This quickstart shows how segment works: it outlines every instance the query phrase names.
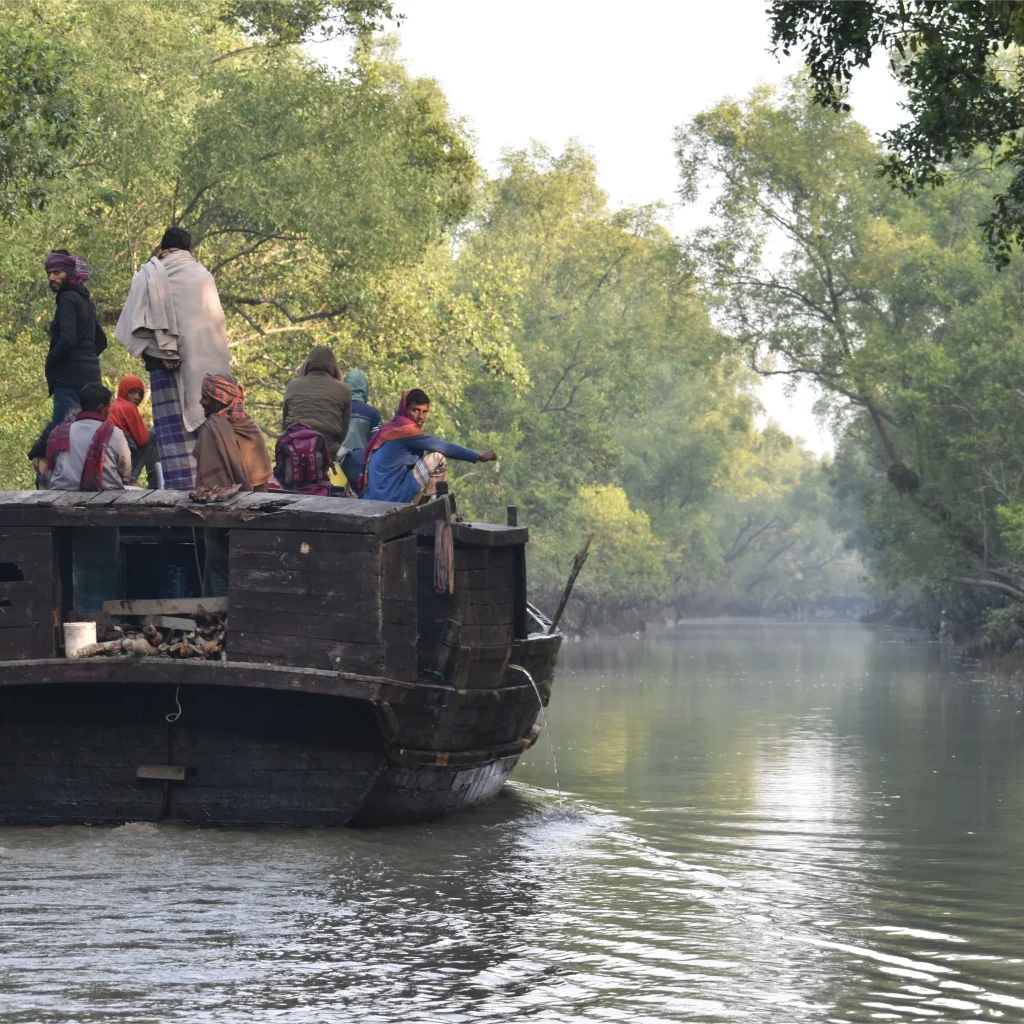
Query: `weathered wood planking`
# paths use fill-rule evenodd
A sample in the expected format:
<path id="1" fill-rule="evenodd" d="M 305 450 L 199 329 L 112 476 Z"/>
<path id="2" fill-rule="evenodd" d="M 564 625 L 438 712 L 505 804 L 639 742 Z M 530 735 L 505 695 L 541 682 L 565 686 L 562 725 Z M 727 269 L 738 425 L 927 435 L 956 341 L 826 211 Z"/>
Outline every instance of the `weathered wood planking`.
<path id="1" fill-rule="evenodd" d="M 173 691 L 161 686 L 140 686 L 130 689 L 102 684 L 87 688 L 59 684 L 44 690 L 21 687 L 0 690 L 0 821 L 11 824 L 94 823 L 116 824 L 126 820 L 176 820 L 192 823 L 246 824 L 343 825 L 354 815 L 385 766 L 385 758 L 369 706 L 360 702 L 312 694 L 232 690 L 200 685 L 180 694 L 182 716 L 172 725 L 163 718 L 169 706 L 174 708 Z M 187 766 L 188 771 L 171 772 L 167 765 Z"/>
<path id="2" fill-rule="evenodd" d="M 329 617 L 341 619 L 357 619 L 364 622 L 378 618 L 382 621 L 417 626 L 417 606 L 415 602 L 389 602 L 383 608 L 378 598 L 354 599 L 344 590 L 344 581 L 335 581 L 334 588 L 326 595 L 245 589 L 238 597 L 235 611 L 272 612 L 284 610 L 288 612 L 309 615 L 323 615 L 325 608 L 332 610 Z"/>
<path id="3" fill-rule="evenodd" d="M 228 612 L 228 599 L 223 597 L 201 597 L 199 598 L 181 598 L 129 600 L 112 600 L 103 603 L 104 612 L 126 615 L 195 615 L 202 611 L 209 614 Z"/>
<path id="4" fill-rule="evenodd" d="M 284 533 L 276 533 L 270 523 L 261 530 L 239 530 L 232 539 L 242 551 L 277 552 L 302 557 L 306 567 L 321 566 L 314 571 L 334 571 L 338 568 L 346 568 L 348 557 L 358 553 L 375 554 L 380 550 L 381 541 L 372 535 L 360 534 L 332 534 L 320 532 L 291 531 Z"/>
<path id="5" fill-rule="evenodd" d="M 527 527 L 512 527 L 502 524 L 474 523 L 465 522 L 452 524 L 452 533 L 455 544 L 464 547 L 479 547 L 494 548 L 523 546 L 529 539 L 529 532 Z"/>
<path id="6" fill-rule="evenodd" d="M 243 549 L 241 545 L 234 545 L 234 551 L 238 551 L 238 558 L 232 558 L 232 566 L 237 565 L 240 570 L 319 572 L 337 577 L 348 575 L 380 575 L 381 570 L 379 550 L 375 552 L 356 552 L 344 555 L 314 557 L 301 551 L 273 550 Z"/>
<path id="7" fill-rule="evenodd" d="M 381 611 L 385 674 L 398 679 L 414 680 L 418 673 L 418 660 L 416 647 L 418 626 L 417 589 L 417 539 L 411 535 L 384 543 L 381 553 Z"/>
<path id="8" fill-rule="evenodd" d="M 383 672 L 383 648 L 381 643 L 361 643 L 312 639 L 229 627 L 226 643 L 231 659 L 271 665 L 302 666 L 381 676 Z"/>
<path id="9" fill-rule="evenodd" d="M 522 545 L 514 549 L 513 554 L 512 576 L 513 614 L 513 636 L 517 638 L 524 638 L 528 636 L 527 584 L 526 547 Z"/>
<path id="10" fill-rule="evenodd" d="M 475 590 L 504 590 L 510 593 L 515 582 L 514 565 L 500 565 L 492 568 L 471 569 L 457 568 L 455 575 L 455 583 L 456 589 Z"/>
<path id="11" fill-rule="evenodd" d="M 48 657 L 54 653 L 59 615 L 59 586 L 54 539 L 50 530 L 29 527 L 25 528 L 0 528 L 0 660 Z"/>
<path id="12" fill-rule="evenodd" d="M 241 494 L 215 511 L 190 504 L 175 492 L 137 491 L 113 494 L 0 494 L 0 541 L 14 557 L 37 554 L 47 573 L 0 581 L 0 635 L 46 638 L 35 653 L 23 644 L 0 669 L 4 707 L 24 688 L 58 692 L 75 686 L 72 711 L 104 691 L 99 704 L 141 708 L 144 690 L 162 693 L 135 723 L 109 716 L 94 723 L 81 710 L 64 723 L 59 736 L 32 732 L 31 714 L 0 757 L 10 759 L 22 776 L 56 786 L 20 794 L 20 809 L 10 820 L 38 823 L 63 820 L 60 792 L 84 821 L 167 816 L 188 822 L 338 824 L 375 798 L 382 820 L 419 820 L 489 799 L 534 735 L 538 705 L 548 700 L 559 637 L 525 639 L 525 530 L 455 524 L 455 595 L 433 593 L 432 511 L 387 507 L 381 518 L 369 505 L 330 499 Z M 207 523 L 230 528 L 229 663 L 118 659 L 83 663 L 52 659 L 54 631 L 67 600 L 52 581 L 70 576 L 70 526 L 93 522 L 124 525 L 138 539 L 165 526 L 189 535 Z M 299 745 L 288 748 L 293 707 L 271 701 L 273 714 L 257 715 L 252 698 L 270 691 L 275 700 L 311 692 L 326 700 L 356 699 L 345 720 L 362 722 L 331 769 L 315 731 L 336 718 L 329 709 L 303 721 Z M 444 681 L 419 682 L 417 653 L 434 663 L 437 626 L 449 617 L 461 622 L 459 640 Z M 202 719 L 197 731 L 175 725 L 176 737 L 195 736 L 194 746 L 170 750 L 163 718 L 177 687 L 185 714 Z M 187 765 L 196 775 L 171 780 L 135 778 L 139 765 Z M 366 736 L 382 738 L 390 758 L 416 757 L 382 766 L 358 746 Z M 538 682 L 539 697 L 512 664 L 527 666 Z M 40 691 L 34 714 L 42 715 L 52 696 Z M 240 740 L 238 698 L 247 707 Z M 213 691 L 232 692 L 227 705 Z M 352 526 L 368 515 L 380 522 Z M 24 625 L 4 630 L 4 619 Z"/>
<path id="13" fill-rule="evenodd" d="M 453 540 L 456 546 L 467 548 L 512 548 L 528 544 L 529 532 L 526 527 L 501 524 L 466 522 L 454 522 L 451 526 Z M 425 524 L 417 527 L 416 532 L 419 537 L 432 541 L 435 528 Z"/>
<path id="14" fill-rule="evenodd" d="M 309 531 L 282 533 L 264 529 L 259 531 L 232 530 L 230 535 L 229 596 L 230 609 L 226 646 L 232 659 L 273 662 L 382 675 L 384 666 L 380 589 L 380 542 L 373 536 L 320 535 Z M 258 583 L 259 589 L 250 590 L 250 583 Z"/>
<path id="15" fill-rule="evenodd" d="M 379 672 L 393 678 L 414 680 L 417 670 L 415 650 L 417 625 L 415 582 L 416 539 L 411 535 L 382 543 L 378 538 L 369 536 L 245 530 L 232 532 L 230 539 L 230 604 L 228 648 L 232 655 L 272 660 L 275 650 L 286 663 L 300 662 L 349 670 Z"/>
<path id="16" fill-rule="evenodd" d="M 131 686 L 141 684 L 165 684 L 169 687 L 211 685 L 251 689 L 274 689 L 292 692 L 306 692 L 374 701 L 379 698 L 387 681 L 378 675 L 364 675 L 317 669 L 312 667 L 238 662 L 199 661 L 166 659 L 107 658 L 75 660 L 60 658 L 46 658 L 4 662 L 0 671 L 0 689 L 11 686 L 45 686 L 69 682 L 83 685 L 107 683 Z M 388 699 L 401 701 L 402 691 L 395 693 L 388 691 Z"/>
<path id="17" fill-rule="evenodd" d="M 296 596 L 317 597 L 320 604 L 341 600 L 354 605 L 364 601 L 376 604 L 380 590 L 380 578 L 378 574 L 343 574 L 297 571 L 282 569 L 251 569 L 244 559 L 232 563 L 232 592 L 278 594 L 287 602 Z"/>
<path id="18" fill-rule="evenodd" d="M 408 620 L 415 607 L 412 603 L 406 603 L 396 614 L 401 621 L 393 622 L 384 621 L 379 606 L 374 617 L 346 612 L 342 606 L 298 611 L 291 605 L 285 604 L 270 610 L 250 607 L 240 597 L 237 604 L 233 602 L 228 621 L 229 632 L 233 635 L 236 630 L 249 631 L 286 638 L 337 641 L 378 646 L 389 641 L 394 641 L 415 643 L 415 620 L 410 624 Z"/>
<path id="19" fill-rule="evenodd" d="M 510 657 L 534 671 L 544 700 L 550 691 L 550 675 L 560 638 L 544 636 L 492 649 L 459 648 L 458 657 L 470 676 L 467 686 L 451 687 L 273 665 L 136 659 L 72 662 L 62 659 L 8 662 L 0 670 L 0 821 L 22 824 L 172 819 L 191 823 L 329 825 L 419 821 L 478 805 L 494 795 L 519 756 L 536 738 L 537 694 L 510 668 L 501 686 L 480 689 L 480 668 Z M 137 779 L 139 765 L 188 767 L 185 780 Z M 163 716 L 180 705 L 183 715 L 171 726 Z"/>
<path id="20" fill-rule="evenodd" d="M 417 555 L 417 597 L 419 620 L 417 643 L 419 665 L 421 669 L 432 668 L 436 659 L 437 647 L 445 622 L 449 619 L 457 619 L 454 595 L 445 594 L 437 595 L 434 590 L 434 556 L 433 537 L 428 539 L 418 538 Z"/>
<path id="21" fill-rule="evenodd" d="M 421 667 L 429 667 L 445 620 L 451 617 L 461 623 L 460 644 L 506 651 L 516 636 L 525 636 L 525 578 L 520 579 L 520 563 L 525 570 L 523 547 L 484 546 L 479 548 L 455 547 L 455 595 L 435 595 L 433 584 L 433 538 L 420 533 L 419 537 L 417 590 L 420 618 L 418 648 Z M 475 668 L 487 686 L 500 685 L 507 657 L 496 657 Z M 466 680 L 468 670 L 456 664 L 452 670 L 462 682 Z"/>
<path id="22" fill-rule="evenodd" d="M 78 525 L 85 521 L 96 525 L 214 527 L 263 530 L 370 534 L 384 540 L 403 535 L 417 528 L 434 522 L 444 511 L 440 502 L 420 506 L 322 497 L 279 496 L 266 493 L 238 495 L 222 503 L 200 504 L 190 501 L 186 492 L 128 490 L 120 492 L 55 492 L 48 491 L 0 492 L 0 528 Z"/>
<path id="23" fill-rule="evenodd" d="M 30 568 L 33 561 L 48 558 L 51 541 L 49 529 L 25 528 L 4 529 L 0 527 L 0 563 L 14 563 L 20 566 L 23 573 Z"/>

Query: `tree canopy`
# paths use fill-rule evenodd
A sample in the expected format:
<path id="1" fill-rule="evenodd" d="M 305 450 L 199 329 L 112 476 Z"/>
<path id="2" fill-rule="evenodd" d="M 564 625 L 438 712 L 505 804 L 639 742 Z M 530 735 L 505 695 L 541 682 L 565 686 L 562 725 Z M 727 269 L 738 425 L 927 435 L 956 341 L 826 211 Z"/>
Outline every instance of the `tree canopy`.
<path id="1" fill-rule="evenodd" d="M 847 110 L 846 89 L 857 68 L 868 66 L 880 50 L 888 53 L 892 74 L 906 88 L 908 120 L 884 134 L 883 168 L 888 177 L 911 196 L 924 187 L 943 185 L 964 161 L 980 151 L 982 158 L 1007 170 L 991 206 L 984 211 L 984 228 L 995 263 L 1006 267 L 1014 248 L 1024 243 L 1024 141 L 1019 132 L 1024 119 L 1024 61 L 1019 47 L 1024 40 L 1024 11 L 1017 3 L 988 0 L 959 0 L 937 3 L 930 0 L 772 0 L 770 10 L 772 43 L 787 54 L 798 48 L 804 56 L 816 101 L 834 110 Z"/>
<path id="2" fill-rule="evenodd" d="M 21 213 L 40 208 L 48 197 L 50 184 L 63 173 L 70 147 L 82 134 L 81 103 L 70 84 L 77 60 L 71 49 L 47 32 L 34 13 L 20 21 L 6 20 L 0 22 L 0 217 L 10 219 Z"/>
<path id="3" fill-rule="evenodd" d="M 780 94 L 761 89 L 744 102 L 726 102 L 694 119 L 679 135 L 679 156 L 684 187 L 691 197 L 705 186 L 713 191 L 715 222 L 700 235 L 696 250 L 708 285 L 720 299 L 723 328 L 742 345 L 751 364 L 761 373 L 807 379 L 818 387 L 841 442 L 833 476 L 836 486 L 860 505 L 861 515 L 846 526 L 882 582 L 895 589 L 911 580 L 949 594 L 986 592 L 989 603 L 1024 600 L 1020 510 L 1024 507 L 1024 336 L 1019 325 L 1024 276 L 1016 256 L 1001 274 L 985 263 L 975 227 L 1001 172 L 965 166 L 955 185 L 911 199 L 891 190 L 873 173 L 881 152 L 849 114 L 816 105 L 800 82 Z"/>
<path id="4" fill-rule="evenodd" d="M 0 328 L 15 352 L 14 368 L 31 365 L 29 351 L 43 330 L 45 283 L 40 272 L 42 254 L 55 245 L 85 254 L 91 269 L 90 285 L 103 323 L 115 323 L 133 272 L 154 252 L 166 224 L 180 222 L 191 230 L 198 255 L 216 276 L 229 322 L 229 334 L 240 378 L 254 391 L 254 403 L 276 401 L 310 344 L 342 334 L 364 360 L 370 356 L 362 335 L 378 333 L 379 294 L 385 282 L 422 275 L 423 261 L 465 216 L 474 200 L 478 171 L 467 141 L 434 82 L 410 78 L 389 49 L 364 41 L 343 73 L 329 70 L 293 46 L 249 42 L 241 29 L 225 20 L 229 5 L 213 3 L 137 4 L 128 20 L 117 2 L 19 7 L 23 22 L 63 41 L 74 62 L 68 86 L 79 99 L 79 118 L 93 127 L 74 142 L 56 202 L 4 231 Z M 16 373 L 7 379 L 8 426 L 38 419 L 42 383 Z M 15 449 L 5 449 L 12 465 L 24 440 L 20 427 Z M 465 342 L 466 329 L 452 335 Z"/>

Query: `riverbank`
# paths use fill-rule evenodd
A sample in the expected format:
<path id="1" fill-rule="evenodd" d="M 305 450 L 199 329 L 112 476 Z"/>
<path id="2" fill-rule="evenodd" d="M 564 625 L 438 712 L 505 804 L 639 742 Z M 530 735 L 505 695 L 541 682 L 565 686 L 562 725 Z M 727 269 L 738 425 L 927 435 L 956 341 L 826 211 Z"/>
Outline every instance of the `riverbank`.
<path id="1" fill-rule="evenodd" d="M 678 617 L 661 614 L 650 616 L 634 610 L 607 616 L 601 621 L 587 626 L 584 618 L 582 629 L 579 615 L 575 618 L 567 611 L 561 626 L 563 632 L 574 641 L 590 639 L 608 639 L 620 636 L 655 634 L 683 626 L 720 624 L 767 623 L 808 625 L 845 623 L 854 624 L 866 621 L 854 615 L 831 614 L 826 611 L 787 616 L 731 613 L 686 615 Z"/>

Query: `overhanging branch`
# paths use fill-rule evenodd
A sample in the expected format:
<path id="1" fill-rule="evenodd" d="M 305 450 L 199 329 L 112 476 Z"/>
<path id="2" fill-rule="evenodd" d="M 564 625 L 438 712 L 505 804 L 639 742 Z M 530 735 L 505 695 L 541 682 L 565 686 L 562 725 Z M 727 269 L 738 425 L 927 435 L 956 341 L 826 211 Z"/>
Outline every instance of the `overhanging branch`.
<path id="1" fill-rule="evenodd" d="M 278 299 L 227 295 L 222 295 L 222 301 L 238 305 L 259 306 L 271 306 L 279 310 L 288 320 L 292 324 L 300 324 L 312 321 L 333 319 L 346 314 L 349 308 L 349 304 L 345 303 L 333 310 L 322 311 L 302 316 L 296 316 L 291 313 L 282 300 Z"/>
<path id="2" fill-rule="evenodd" d="M 1024 601 L 1024 591 L 1008 584 L 996 581 L 977 578 L 951 576 L 946 578 L 951 582 L 997 590 L 1007 594 L 1020 601 Z"/>

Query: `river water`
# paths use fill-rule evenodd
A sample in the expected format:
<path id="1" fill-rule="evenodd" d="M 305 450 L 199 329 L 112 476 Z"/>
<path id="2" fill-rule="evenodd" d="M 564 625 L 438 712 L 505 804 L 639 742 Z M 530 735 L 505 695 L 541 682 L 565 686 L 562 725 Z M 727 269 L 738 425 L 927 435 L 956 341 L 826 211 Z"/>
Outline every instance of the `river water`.
<path id="1" fill-rule="evenodd" d="M 557 798 L 546 736 L 527 756 L 499 800 L 481 812 L 427 827 L 369 831 L 202 831 L 160 826 L 0 830 L 0 1022 L 252 1022 L 576 1022 L 1024 1021 L 1024 703 L 1018 691 L 958 662 L 942 647 L 857 627 L 719 623 L 689 626 L 653 638 L 567 645 L 550 712 L 564 799 Z"/>

